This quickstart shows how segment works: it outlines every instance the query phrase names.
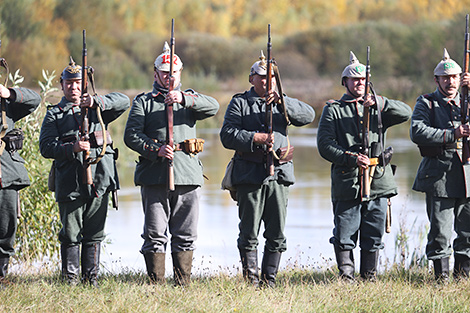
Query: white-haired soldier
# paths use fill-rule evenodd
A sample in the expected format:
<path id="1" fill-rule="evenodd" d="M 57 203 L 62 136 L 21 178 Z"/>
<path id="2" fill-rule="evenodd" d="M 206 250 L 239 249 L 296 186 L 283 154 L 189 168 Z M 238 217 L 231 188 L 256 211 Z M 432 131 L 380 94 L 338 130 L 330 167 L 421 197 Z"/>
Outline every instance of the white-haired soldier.
<path id="1" fill-rule="evenodd" d="M 139 160 L 136 167 L 134 180 L 135 184 L 141 187 L 142 203 L 145 217 L 142 237 L 144 241 L 141 251 L 144 257 L 148 274 L 152 282 L 163 282 L 165 275 L 165 256 L 167 243 L 171 240 L 171 248 L 175 283 L 181 285 L 190 284 L 190 279 L 193 255 L 197 233 L 197 226 L 199 211 L 199 198 L 200 188 L 203 184 L 203 167 L 197 155 L 200 149 L 193 150 L 187 143 L 196 139 L 196 122 L 214 116 L 220 107 L 214 98 L 198 93 L 191 89 L 181 90 L 181 72 L 184 65 L 176 54 L 173 58 L 173 73 L 170 72 L 170 47 L 165 43 L 163 53 L 154 61 L 154 80 L 152 92 L 139 94 L 135 98 L 127 122 L 124 135 L 124 141 L 129 148 L 139 153 Z M 167 144 L 168 125 L 166 111 L 167 105 L 173 105 L 173 128 L 174 146 Z M 173 160 L 175 191 L 168 191 L 168 160 Z"/>
<path id="2" fill-rule="evenodd" d="M 462 165 L 462 138 L 470 136 L 470 128 L 468 124 L 461 125 L 460 98 L 459 85 L 469 85 L 470 79 L 469 73 L 462 74 L 462 68 L 451 58 L 445 48 L 443 57 L 434 70 L 434 80 L 437 86 L 434 92 L 422 95 L 418 98 L 412 115 L 410 135 L 413 142 L 417 144 L 423 157 L 412 189 L 426 194 L 426 205 L 430 226 L 426 250 L 427 258 L 433 261 L 435 276 L 437 280 L 447 280 L 449 276 L 449 258 L 452 253 L 451 242 L 452 224 L 457 235 L 453 242 L 453 251 L 455 259 L 454 268 L 454 278 L 468 277 L 470 268 L 470 165 Z"/>
<path id="3" fill-rule="evenodd" d="M 239 227 L 238 247 L 242 263 L 244 279 L 255 285 L 259 284 L 258 262 L 258 238 L 261 222 L 264 222 L 265 229 L 264 236 L 266 240 L 261 268 L 261 283 L 274 287 L 276 275 L 280 264 L 281 253 L 285 251 L 287 247 L 284 229 L 287 211 L 288 187 L 294 183 L 294 175 L 292 157 L 274 162 L 274 176 L 268 176 L 263 152 L 271 148 L 275 151 L 289 146 L 286 129 L 287 125 L 285 112 L 293 126 L 302 126 L 313 122 L 315 111 L 307 104 L 296 99 L 285 96 L 285 111 L 279 101 L 281 96 L 275 91 L 275 82 L 273 78 L 273 87 L 270 94 L 266 94 L 267 74 L 266 60 L 261 52 L 260 60 L 252 65 L 249 77 L 249 81 L 252 85 L 251 89 L 233 97 L 226 111 L 220 137 L 225 148 L 235 150 L 234 165 L 232 176 L 232 181 L 236 188 L 236 199 L 238 203 L 240 220 Z M 266 131 L 266 101 L 272 101 L 273 107 L 273 114 L 272 137 Z"/>
<path id="4" fill-rule="evenodd" d="M 370 128 L 369 139 L 372 146 L 380 145 L 380 134 L 378 112 L 380 110 L 383 127 L 382 133 L 384 138 L 389 127 L 407 121 L 411 114 L 411 108 L 403 102 L 379 96 L 373 97 L 369 94 L 365 96 L 366 67 L 358 61 L 354 54 L 350 51 L 350 64 L 342 71 L 341 82 L 346 90 L 340 100 L 329 100 L 323 110 L 318 129 L 317 140 L 318 150 L 321 156 L 332 163 L 331 168 L 331 177 L 332 183 L 331 190 L 334 218 L 333 237 L 329 240 L 334 246 L 340 277 L 349 280 L 354 280 L 355 264 L 353 256 L 353 250 L 356 246 L 359 238 L 359 246 L 361 250 L 360 273 L 362 278 L 372 280 L 376 277 L 379 250 L 383 248 L 382 238 L 385 231 L 386 212 L 389 198 L 397 194 L 397 187 L 394 181 L 391 164 L 377 164 L 371 179 L 370 194 L 370 200 L 362 200 L 361 187 L 361 170 L 371 165 L 371 159 L 361 152 L 363 116 L 364 107 L 369 107 L 370 121 Z"/>

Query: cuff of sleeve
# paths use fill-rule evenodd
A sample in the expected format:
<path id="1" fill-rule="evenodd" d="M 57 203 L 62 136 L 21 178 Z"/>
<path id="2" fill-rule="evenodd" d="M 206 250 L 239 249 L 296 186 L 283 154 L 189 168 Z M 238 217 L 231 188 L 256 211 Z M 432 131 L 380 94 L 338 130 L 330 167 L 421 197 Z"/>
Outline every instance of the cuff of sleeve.
<path id="1" fill-rule="evenodd" d="M 146 158 L 152 161 L 155 161 L 159 159 L 158 155 L 159 149 L 160 151 L 161 144 L 158 144 L 152 141 L 149 142 L 144 145 L 144 148 L 146 152 Z"/>
<path id="2" fill-rule="evenodd" d="M 347 164 L 349 167 L 353 167 L 357 166 L 357 153 L 352 152 L 348 151 L 345 152 L 347 159 Z"/>

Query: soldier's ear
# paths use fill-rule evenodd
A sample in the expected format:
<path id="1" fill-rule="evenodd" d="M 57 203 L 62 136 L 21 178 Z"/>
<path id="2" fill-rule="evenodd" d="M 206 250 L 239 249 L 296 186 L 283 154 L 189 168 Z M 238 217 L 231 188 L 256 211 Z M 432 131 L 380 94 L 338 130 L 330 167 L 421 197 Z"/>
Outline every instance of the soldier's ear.
<path id="1" fill-rule="evenodd" d="M 253 84 L 252 79 L 253 81 L 253 75 L 249 75 L 249 83 L 252 84 Z"/>

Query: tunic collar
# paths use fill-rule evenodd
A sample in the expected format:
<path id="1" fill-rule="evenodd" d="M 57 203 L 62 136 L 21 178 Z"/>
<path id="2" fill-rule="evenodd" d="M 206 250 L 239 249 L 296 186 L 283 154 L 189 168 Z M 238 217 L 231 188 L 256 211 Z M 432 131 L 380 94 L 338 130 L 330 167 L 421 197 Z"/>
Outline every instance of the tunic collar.
<path id="1" fill-rule="evenodd" d="M 438 102 L 448 104 L 448 103 L 453 104 L 457 106 L 460 106 L 460 93 L 458 92 L 456 96 L 452 99 L 449 98 L 445 96 L 440 92 L 439 88 L 436 88 L 436 90 L 434 93 L 435 97 L 437 98 Z"/>
<path id="2" fill-rule="evenodd" d="M 156 82 L 154 82 L 153 85 L 152 96 L 155 97 L 159 95 L 160 94 L 165 95 L 168 93 L 168 89 L 161 86 Z M 180 91 L 182 86 L 180 83 L 174 90 Z"/>

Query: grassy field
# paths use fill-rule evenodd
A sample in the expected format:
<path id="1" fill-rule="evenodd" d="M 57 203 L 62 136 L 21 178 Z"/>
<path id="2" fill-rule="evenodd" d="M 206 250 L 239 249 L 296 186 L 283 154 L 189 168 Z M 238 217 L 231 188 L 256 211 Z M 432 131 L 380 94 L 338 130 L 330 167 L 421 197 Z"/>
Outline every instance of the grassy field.
<path id="1" fill-rule="evenodd" d="M 0 292 L 0 312 L 470 312 L 470 283 L 466 281 L 437 284 L 428 270 L 423 268 L 411 270 L 392 269 L 380 275 L 377 282 L 358 282 L 354 284 L 348 284 L 338 280 L 334 272 L 318 272 L 295 269 L 279 272 L 277 287 L 272 289 L 256 289 L 244 283 L 240 275 L 234 276 L 219 275 L 207 277 L 194 277 L 192 284 L 188 288 L 174 287 L 171 278 L 163 285 L 150 285 L 143 273 L 128 272 L 115 275 L 102 275 L 100 279 L 100 287 L 96 289 L 82 286 L 69 286 L 61 283 L 58 273 L 9 276 L 9 282 Z"/>

